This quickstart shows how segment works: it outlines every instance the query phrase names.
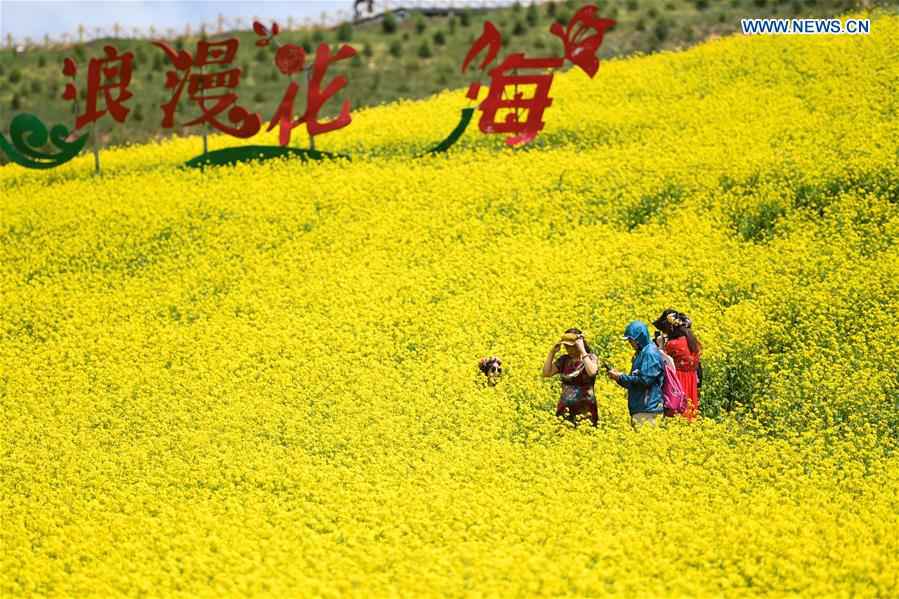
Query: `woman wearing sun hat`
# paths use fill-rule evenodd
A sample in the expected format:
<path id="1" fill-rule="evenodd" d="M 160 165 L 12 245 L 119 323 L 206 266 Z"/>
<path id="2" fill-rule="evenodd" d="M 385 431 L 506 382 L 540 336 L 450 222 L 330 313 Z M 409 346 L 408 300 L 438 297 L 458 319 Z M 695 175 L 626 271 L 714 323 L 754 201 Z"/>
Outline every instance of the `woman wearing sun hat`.
<path id="1" fill-rule="evenodd" d="M 594 385 L 598 369 L 598 359 L 584 339 L 583 333 L 578 328 L 569 328 L 551 348 L 543 366 L 542 376 L 547 379 L 559 373 L 562 383 L 561 396 L 556 408 L 556 416 L 564 416 L 567 410 L 568 414 L 565 418 L 576 425 L 576 415 L 587 413 L 593 426 L 598 424 L 598 413 L 594 389 Z M 566 353 L 555 359 L 556 354 L 564 347 Z"/>
<path id="2" fill-rule="evenodd" d="M 671 308 L 667 308 L 662 313 L 653 323 L 656 328 L 664 333 L 667 338 L 664 347 L 667 354 L 673 358 L 677 377 L 684 392 L 688 398 L 688 405 L 684 415 L 690 421 L 694 420 L 699 414 L 699 375 L 701 352 L 701 345 L 692 331 L 692 323 L 688 316 Z"/>

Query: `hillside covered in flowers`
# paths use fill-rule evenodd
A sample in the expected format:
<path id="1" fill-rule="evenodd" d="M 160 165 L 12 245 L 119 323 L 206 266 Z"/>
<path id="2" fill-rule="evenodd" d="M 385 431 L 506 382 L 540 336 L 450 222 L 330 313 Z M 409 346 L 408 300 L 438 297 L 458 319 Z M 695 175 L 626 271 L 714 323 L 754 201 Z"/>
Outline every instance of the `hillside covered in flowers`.
<path id="1" fill-rule="evenodd" d="M 873 15 L 871 36 L 730 37 L 681 52 L 603 62 L 595 80 L 575 70 L 556 77 L 546 128 L 528 149 L 511 150 L 473 128 L 444 156 L 413 158 L 450 133 L 466 103 L 463 91 L 356 112 L 349 128 L 316 139 L 317 147 L 352 157 L 323 163 L 267 162 L 199 171 L 179 167 L 201 151 L 198 137 L 103 152 L 103 175 L 93 176 L 90 155 L 47 173 L 0 167 L 0 595 L 7 597 L 585 597 L 894 597 L 899 595 L 899 380 L 896 357 L 899 287 L 899 18 Z M 632 432 L 622 389 L 598 378 L 600 426 L 573 428 L 552 416 L 560 383 L 539 377 L 546 351 L 567 327 L 580 327 L 600 357 L 626 369 L 632 351 L 620 337 L 630 319 L 650 321 L 669 305 L 689 313 L 703 348 L 702 419 Z M 496 387 L 485 386 L 475 364 L 486 355 L 501 355 L 506 371 Z M 241 142 L 212 137 L 211 150 Z"/>

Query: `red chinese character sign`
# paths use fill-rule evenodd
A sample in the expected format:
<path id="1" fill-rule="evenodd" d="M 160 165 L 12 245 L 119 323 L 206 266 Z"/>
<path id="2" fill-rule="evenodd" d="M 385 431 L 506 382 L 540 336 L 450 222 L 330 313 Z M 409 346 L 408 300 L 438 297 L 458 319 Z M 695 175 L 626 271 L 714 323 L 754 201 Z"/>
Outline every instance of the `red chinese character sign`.
<path id="1" fill-rule="evenodd" d="M 108 113 L 117 123 L 123 123 L 131 110 L 123 104 L 134 95 L 128 90 L 133 70 L 133 54 L 129 52 L 120 56 L 116 48 L 106 45 L 104 49 L 105 57 L 101 59 L 94 58 L 90 60 L 88 70 L 84 112 L 76 117 L 75 130 L 80 129 L 88 124 L 92 124 Z M 73 59 L 65 58 L 63 71 L 64 75 L 74 78 L 77 74 L 77 65 Z M 77 111 L 77 89 L 75 84 L 69 82 L 64 89 L 63 98 L 75 102 Z"/>
<path id="2" fill-rule="evenodd" d="M 282 97 L 270 119 L 242 107 L 238 94 L 242 72 L 233 66 L 239 50 L 239 38 L 198 41 L 194 52 L 173 48 L 163 41 L 152 42 L 167 56 L 173 68 L 166 73 L 165 88 L 171 92 L 168 101 L 161 105 L 163 129 L 175 128 L 176 112 L 181 103 L 189 103 L 193 112 L 179 127 L 202 126 L 203 154 L 189 161 L 187 165 L 225 164 L 254 159 L 289 156 L 315 160 L 337 156 L 315 150 L 316 137 L 348 126 L 352 121 L 350 101 L 344 99 L 333 119 L 323 119 L 321 114 L 349 82 L 344 75 L 328 76 L 332 66 L 355 56 L 357 51 L 345 43 L 333 48 L 320 43 L 313 58 L 300 46 L 278 43 L 279 26 L 274 22 L 270 29 L 255 21 L 256 46 L 274 48 L 273 63 L 288 81 Z M 481 112 L 477 127 L 484 133 L 505 135 L 505 144 L 515 147 L 531 143 L 545 127 L 545 113 L 553 104 L 551 91 L 554 73 L 568 62 L 593 78 L 599 70 L 598 52 L 606 32 L 614 26 L 615 20 L 600 18 L 594 5 L 581 8 L 567 24 L 553 23 L 549 32 L 563 42 L 563 55 L 531 57 L 519 52 L 502 57 L 503 38 L 489 20 L 463 59 L 461 72 L 477 71 L 490 82 L 472 81 L 465 96 L 477 106 L 462 109 L 460 121 L 448 137 L 430 150 L 431 154 L 446 151 L 462 137 L 477 110 Z M 102 56 L 90 59 L 81 91 L 76 84 L 80 66 L 71 58 L 64 59 L 63 73 L 73 81 L 67 84 L 62 98 L 73 102 L 74 132 L 90 125 L 96 168 L 99 172 L 97 123 L 106 117 L 122 125 L 131 111 L 127 104 L 134 96 L 129 89 L 134 68 L 133 54 L 105 45 Z M 23 114 L 15 117 L 10 127 L 11 143 L 0 133 L 0 149 L 25 168 L 51 168 L 71 160 L 84 147 L 87 135 L 74 138 L 62 124 L 49 130 L 35 115 Z M 249 145 L 208 152 L 206 135 L 209 128 L 239 139 L 248 139 L 259 133 L 266 122 L 266 131 L 278 130 L 278 145 Z M 290 147 L 293 130 L 303 126 L 309 139 L 309 148 Z M 41 149 L 49 142 L 59 150 L 54 154 Z"/>
<path id="3" fill-rule="evenodd" d="M 487 134 L 507 134 L 506 143 L 511 146 L 528 144 L 544 127 L 543 114 L 553 101 L 549 94 L 553 77 L 553 70 L 561 68 L 567 59 L 593 79 L 599 67 L 598 51 L 606 31 L 615 25 L 615 20 L 596 17 L 596 6 L 587 6 L 578 11 L 565 28 L 554 22 L 549 31 L 563 41 L 564 56 L 530 58 L 521 53 L 511 54 L 488 71 L 488 66 L 494 63 L 502 48 L 501 34 L 490 21 L 485 22 L 482 35 L 475 41 L 463 61 L 461 72 L 466 71 L 475 59 L 484 54 L 478 68 L 489 76 L 490 82 L 486 97 L 477 107 L 481 112 L 478 129 Z M 462 136 L 475 111 L 469 108 L 463 110 L 459 125 L 445 140 L 433 148 L 430 153 L 444 152 Z M 468 88 L 467 97 L 474 102 L 478 99 L 482 84 L 474 81 Z"/>
<path id="4" fill-rule="evenodd" d="M 87 69 L 86 88 L 84 95 L 84 110 L 80 111 L 78 88 L 75 82 L 78 72 L 78 64 L 71 58 L 65 58 L 62 73 L 74 80 L 65 86 L 62 98 L 73 103 L 73 112 L 77 115 L 74 128 L 76 131 L 90 124 L 96 172 L 100 170 L 98 139 L 96 124 L 102 117 L 108 115 L 118 123 L 124 123 L 130 111 L 124 104 L 134 96 L 128 89 L 133 73 L 133 55 L 130 51 L 121 55 L 115 47 L 107 45 L 104 49 L 104 58 L 91 58 Z"/>
<path id="5" fill-rule="evenodd" d="M 235 91 L 240 81 L 241 72 L 240 68 L 227 68 L 235 59 L 240 40 L 234 38 L 215 42 L 198 41 L 195 57 L 183 49 L 177 52 L 164 42 L 153 43 L 165 52 L 175 69 L 166 73 L 166 88 L 172 90 L 172 98 L 162 106 L 163 115 L 162 128 L 173 128 L 175 111 L 186 87 L 189 100 L 199 108 L 201 115 L 183 124 L 189 126 L 205 124 L 228 135 L 240 138 L 252 137 L 259 131 L 261 122 L 259 114 L 251 114 L 237 103 L 238 97 Z M 221 119 L 226 109 L 229 124 L 223 123 Z M 208 73 L 207 68 L 214 68 Z"/>
<path id="6" fill-rule="evenodd" d="M 324 104 L 346 86 L 348 80 L 343 76 L 337 76 L 326 86 L 322 88 L 329 66 L 339 61 L 351 58 L 356 55 L 355 49 L 345 43 L 333 55 L 328 45 L 323 43 L 318 46 L 314 62 L 311 67 L 305 67 L 306 55 L 303 48 L 290 44 L 279 45 L 276 39 L 279 29 L 277 23 L 272 24 L 271 32 L 258 22 L 254 22 L 254 30 L 261 38 L 256 42 L 259 47 L 271 44 L 276 47 L 275 63 L 280 72 L 289 77 L 299 72 L 310 71 L 307 80 L 306 109 L 301 117 L 294 119 L 294 105 L 300 86 L 296 81 L 291 81 L 267 129 L 269 131 L 278 125 L 280 145 L 285 146 L 289 143 L 292 129 L 305 123 L 310 140 L 310 149 L 314 149 L 314 136 L 342 128 L 350 124 L 351 120 L 349 99 L 344 101 L 339 115 L 330 122 L 320 122 L 319 114 Z"/>
<path id="7" fill-rule="evenodd" d="M 345 44 L 333 54 L 326 44 L 319 45 L 313 65 L 306 66 L 306 53 L 302 48 L 291 44 L 280 45 L 275 38 L 281 29 L 275 22 L 270 31 L 259 22 L 254 22 L 254 30 L 260 38 L 255 45 L 262 47 L 270 45 L 276 48 L 274 63 L 283 75 L 290 77 L 298 73 L 308 72 L 305 112 L 297 118 L 294 109 L 300 85 L 291 80 L 266 130 L 279 129 L 279 146 L 241 146 L 208 153 L 204 139 L 204 153 L 188 162 L 189 167 L 213 164 L 227 164 L 247 160 L 291 155 L 306 160 L 337 156 L 314 150 L 314 136 L 344 127 L 351 122 L 349 101 L 345 101 L 339 117 L 323 123 L 318 116 L 322 106 L 347 83 L 346 77 L 335 77 L 328 85 L 324 84 L 328 67 L 338 61 L 355 56 L 355 50 Z M 189 100 L 199 107 L 202 115 L 183 124 L 187 126 L 202 124 L 238 138 L 252 137 L 260 131 L 263 120 L 260 114 L 251 114 L 239 105 L 236 90 L 240 81 L 241 69 L 227 67 L 234 61 L 239 44 L 237 38 L 216 42 L 199 42 L 195 57 L 184 51 L 177 52 L 163 42 L 155 42 L 169 58 L 176 70 L 167 73 L 166 87 L 174 91 L 171 100 L 163 106 L 163 127 L 173 127 L 174 112 L 186 88 Z M 288 147 L 292 130 L 302 124 L 306 125 L 311 147 L 306 149 Z M 222 121 L 222 115 L 226 115 L 230 125 Z"/>
<path id="8" fill-rule="evenodd" d="M 514 135 L 506 139 L 508 145 L 524 144 L 532 140 L 545 125 L 542 119 L 543 113 L 552 103 L 549 93 L 553 77 L 552 73 L 545 70 L 560 68 L 564 63 L 564 58 L 526 58 L 521 52 L 510 55 L 497 66 L 489 71 L 491 82 L 486 99 L 479 105 L 482 115 L 478 126 L 483 133 L 509 133 Z M 471 48 L 462 65 L 463 73 L 475 57 L 486 49 L 486 56 L 480 65 L 482 71 L 494 61 L 502 46 L 501 35 L 489 20 L 484 26 L 484 32 Z M 477 100 L 481 83 L 475 82 L 470 85 L 467 96 L 471 100 Z M 519 86 L 533 86 L 534 90 L 532 97 L 525 98 Z M 531 73 L 518 74 L 519 68 Z"/>

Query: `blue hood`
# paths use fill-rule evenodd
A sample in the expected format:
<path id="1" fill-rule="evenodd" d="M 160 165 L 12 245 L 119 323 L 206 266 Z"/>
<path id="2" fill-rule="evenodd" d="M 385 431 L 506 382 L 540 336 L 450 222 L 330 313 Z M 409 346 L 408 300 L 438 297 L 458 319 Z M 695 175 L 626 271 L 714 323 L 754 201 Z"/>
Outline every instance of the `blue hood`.
<path id="1" fill-rule="evenodd" d="M 630 374 L 621 374 L 617 379 L 617 383 L 628 390 L 628 407 L 631 415 L 638 413 L 659 413 L 663 412 L 662 386 L 664 381 L 664 374 L 661 354 L 650 338 L 647 324 L 641 321 L 631 321 L 625 329 L 625 337 L 634 340 L 639 348 L 633 356 Z"/>
<path id="2" fill-rule="evenodd" d="M 638 344 L 638 348 L 641 349 L 647 346 L 650 342 L 650 337 L 647 324 L 642 321 L 636 320 L 637 321 L 632 321 L 626 326 L 624 336 L 626 338 L 633 339 Z"/>

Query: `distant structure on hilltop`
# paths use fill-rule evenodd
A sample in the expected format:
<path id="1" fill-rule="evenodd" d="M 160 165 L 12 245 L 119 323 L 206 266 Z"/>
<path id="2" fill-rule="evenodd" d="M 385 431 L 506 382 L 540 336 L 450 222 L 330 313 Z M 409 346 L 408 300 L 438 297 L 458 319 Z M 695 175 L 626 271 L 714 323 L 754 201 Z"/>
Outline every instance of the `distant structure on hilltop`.
<path id="1" fill-rule="evenodd" d="M 365 9 L 368 16 L 372 16 L 374 13 L 374 0 L 354 0 L 353 12 L 354 16 L 354 20 L 359 20 L 361 16 L 359 6 L 363 4 L 365 5 Z"/>
<path id="2" fill-rule="evenodd" d="M 513 6 L 512 0 L 382 0 L 377 3 L 377 13 L 375 0 L 353 0 L 353 16 L 352 20 L 354 24 L 382 21 L 388 13 L 398 20 L 404 20 L 414 13 L 427 17 L 450 16 L 459 10 L 466 10 L 476 12 L 484 12 Z M 533 4 L 542 4 L 550 0 L 528 0 Z M 331 28 L 336 29 L 340 22 L 332 24 Z M 364 4 L 364 11 L 359 8 Z"/>

